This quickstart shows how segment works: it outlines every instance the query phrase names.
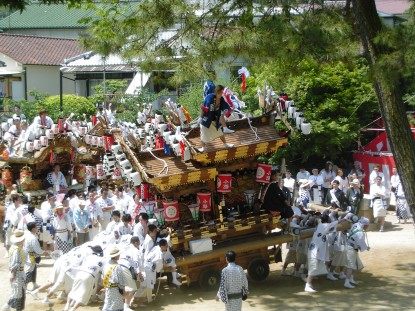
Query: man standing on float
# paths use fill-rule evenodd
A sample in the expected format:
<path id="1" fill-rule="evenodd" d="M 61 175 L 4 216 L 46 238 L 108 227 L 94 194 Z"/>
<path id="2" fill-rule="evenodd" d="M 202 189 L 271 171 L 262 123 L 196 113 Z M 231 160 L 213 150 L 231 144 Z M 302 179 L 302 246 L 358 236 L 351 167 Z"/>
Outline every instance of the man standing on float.
<path id="1" fill-rule="evenodd" d="M 206 148 L 206 144 L 218 138 L 220 138 L 226 148 L 232 148 L 233 144 L 227 144 L 224 134 L 234 133 L 234 131 L 228 128 L 225 121 L 225 115 L 230 114 L 230 108 L 223 97 L 224 86 L 220 85 L 215 86 L 211 80 L 206 83 L 204 92 L 205 98 L 201 110 L 200 135 L 202 144 L 202 148 L 198 148 L 200 152 L 204 152 Z"/>

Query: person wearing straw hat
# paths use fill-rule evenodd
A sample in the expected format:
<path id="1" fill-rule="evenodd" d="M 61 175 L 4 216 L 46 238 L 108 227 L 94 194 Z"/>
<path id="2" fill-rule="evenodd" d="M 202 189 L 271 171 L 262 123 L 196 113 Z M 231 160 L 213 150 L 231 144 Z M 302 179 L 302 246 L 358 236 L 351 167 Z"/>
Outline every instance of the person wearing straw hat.
<path id="1" fill-rule="evenodd" d="M 120 311 L 124 310 L 124 296 L 123 296 L 126 283 L 124 277 L 124 275 L 120 267 L 117 262 L 119 260 L 121 253 L 118 248 L 115 247 L 110 250 L 109 254 L 110 260 L 107 265 L 104 269 L 102 286 L 105 288 L 105 294 L 104 305 L 101 311 Z"/>
<path id="2" fill-rule="evenodd" d="M 72 247 L 72 242 L 71 244 L 72 236 L 72 224 L 65 212 L 65 207 L 60 202 L 55 208 L 53 222 L 52 220 L 52 225 L 55 230 L 55 250 L 61 250 L 64 254 L 70 251 Z"/>
<path id="3" fill-rule="evenodd" d="M 359 205 L 363 198 L 363 190 L 360 183 L 359 179 L 355 178 L 350 183 L 351 187 L 347 190 L 346 195 L 347 200 L 350 207 L 350 212 L 354 214 L 358 215 L 359 211 Z"/>
<path id="4" fill-rule="evenodd" d="M 11 293 L 10 299 L 8 301 L 2 308 L 3 311 L 9 310 L 12 308 L 18 311 L 24 310 L 25 305 L 26 291 L 26 286 L 24 268 L 26 260 L 26 254 L 23 248 L 25 237 L 24 231 L 19 230 L 15 230 L 13 234 L 10 239 L 11 245 L 9 252 L 9 269 L 10 273 Z"/>
<path id="5" fill-rule="evenodd" d="M 26 237 L 24 245 L 24 250 L 28 256 L 25 267 L 26 284 L 33 283 L 32 291 L 39 287 L 36 282 L 37 272 L 37 265 L 40 261 L 40 257 L 44 252 L 41 247 L 38 238 L 38 228 L 35 222 L 31 222 L 27 224 L 27 228 L 28 232 L 26 233 Z"/>

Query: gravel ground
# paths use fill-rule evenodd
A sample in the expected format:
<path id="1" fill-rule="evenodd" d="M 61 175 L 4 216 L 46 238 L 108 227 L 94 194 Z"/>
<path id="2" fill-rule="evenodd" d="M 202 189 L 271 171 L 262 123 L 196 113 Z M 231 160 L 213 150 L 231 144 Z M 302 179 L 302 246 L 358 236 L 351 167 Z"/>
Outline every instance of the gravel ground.
<path id="1" fill-rule="evenodd" d="M 390 213 L 386 219 L 394 224 L 385 232 L 369 232 L 368 236 L 371 250 L 360 255 L 365 266 L 364 270 L 355 278 L 361 282 L 355 289 L 345 289 L 341 281 L 329 281 L 322 277 L 315 283 L 319 293 L 309 294 L 303 292 L 304 284 L 301 280 L 288 276 L 280 276 L 281 263 L 271 265 L 271 273 L 266 281 L 259 283 L 250 283 L 250 294 L 248 299 L 243 305 L 243 311 L 254 310 L 349 310 L 353 307 L 357 310 L 415 310 L 415 294 L 413 282 L 415 278 L 415 231 L 412 224 L 397 224 L 394 216 Z M 163 281 L 156 301 L 149 305 L 137 308 L 137 310 L 158 310 L 181 311 L 192 307 L 199 311 L 224 310 L 224 305 L 214 299 L 216 292 L 204 292 L 196 286 L 177 288 L 169 288 Z M 0 278 L 4 281 L 0 289 L 0 305 L 4 304 L 8 297 L 10 291 L 8 280 L 7 261 L 0 255 Z M 51 269 L 51 261 L 45 260 L 38 271 L 38 283 L 42 284 Z M 32 311 L 47 310 L 49 309 L 29 296 L 26 306 L 26 310 Z M 101 305 L 95 304 L 91 306 L 81 308 L 78 310 L 100 310 Z M 49 310 L 62 310 L 64 305 L 55 299 L 55 305 Z M 0 254 L 4 254 L 5 248 L 1 248 Z"/>

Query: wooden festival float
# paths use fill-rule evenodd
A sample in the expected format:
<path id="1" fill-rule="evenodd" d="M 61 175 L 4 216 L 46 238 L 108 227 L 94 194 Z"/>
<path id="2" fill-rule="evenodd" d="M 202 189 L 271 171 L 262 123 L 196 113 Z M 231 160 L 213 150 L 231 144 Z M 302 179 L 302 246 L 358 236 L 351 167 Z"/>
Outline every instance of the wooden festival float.
<path id="1" fill-rule="evenodd" d="M 226 136 L 227 142 L 235 145 L 227 150 L 219 140 L 215 140 L 201 153 L 196 148 L 201 146 L 199 127 L 186 130 L 182 130 L 171 122 L 147 122 L 134 138 L 128 137 L 123 130 L 113 129 L 114 144 L 107 156 L 106 165 L 118 167 L 135 187 L 142 200 L 141 211 L 146 211 L 161 228 L 170 228 L 171 248 L 183 281 L 188 284 L 198 282 L 203 288 L 213 288 L 217 286 L 220 278 L 220 269 L 225 265 L 224 252 L 229 249 L 238 250 L 238 264 L 247 269 L 251 279 L 259 281 L 265 279 L 269 273 L 269 264 L 275 254 L 275 248 L 269 247 L 293 240 L 293 235 L 270 235 L 271 230 L 281 227 L 280 219 L 256 208 L 254 203 L 270 179 L 271 166 L 257 162 L 259 156 L 275 152 L 288 143 L 287 138 L 279 137 L 274 127 L 275 112 L 250 119 L 244 119 L 228 122 L 228 126 L 236 132 Z"/>
<path id="2" fill-rule="evenodd" d="M 95 125 L 74 121 L 70 129 L 58 120 L 58 124 L 54 124 L 51 129 L 43 130 L 39 130 L 34 139 L 27 141 L 24 146 L 20 146 L 18 151 L 14 156 L 9 156 L 7 152 L 4 152 L 6 146 L 2 146 L 0 163 L 1 177 L 1 184 L 0 199 L 4 202 L 5 196 L 12 190 L 12 185 L 16 185 L 18 191 L 23 193 L 29 197 L 31 202 L 34 206 L 38 207 L 45 198 L 47 193 L 44 183 L 47 174 L 52 171 L 54 164 L 59 164 L 62 172 L 66 178 L 69 189 L 75 189 L 80 190 L 84 188 L 87 177 L 87 168 L 97 165 L 105 152 L 105 148 L 103 140 L 103 127 L 101 122 Z M 0 206 L 1 213 L 4 214 L 4 206 Z M 93 140 L 90 144 L 85 143 L 86 140 Z"/>

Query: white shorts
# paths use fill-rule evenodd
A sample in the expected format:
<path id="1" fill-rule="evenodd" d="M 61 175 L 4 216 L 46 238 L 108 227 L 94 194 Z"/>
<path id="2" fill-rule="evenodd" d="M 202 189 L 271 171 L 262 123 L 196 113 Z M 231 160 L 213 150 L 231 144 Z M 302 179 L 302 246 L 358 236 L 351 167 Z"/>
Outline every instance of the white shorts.
<path id="1" fill-rule="evenodd" d="M 359 257 L 358 253 L 359 252 L 355 250 L 350 246 L 348 246 L 346 252 L 347 259 L 347 263 L 346 267 L 350 269 L 357 270 L 362 270 L 364 267 L 362 262 Z"/>
<path id="2" fill-rule="evenodd" d="M 133 278 L 131 272 L 127 267 L 119 265 L 123 273 L 123 275 L 125 282 L 125 290 L 128 292 L 132 292 L 137 290 L 137 284 L 135 280 Z"/>
<path id="3" fill-rule="evenodd" d="M 214 140 L 219 137 L 223 136 L 223 131 L 220 129 L 216 129 L 216 125 L 214 124 L 217 122 L 212 122 L 209 128 L 206 127 L 202 125 L 200 125 L 200 138 L 202 142 L 207 143 L 208 143 Z"/>
<path id="4" fill-rule="evenodd" d="M 313 276 L 324 275 L 328 273 L 325 261 L 319 260 L 315 258 L 308 257 L 308 274 L 309 276 Z"/>
<path id="5" fill-rule="evenodd" d="M 89 273 L 82 271 L 78 271 L 71 290 L 68 297 L 83 305 L 87 305 L 91 297 L 96 291 L 96 281 L 94 277 Z"/>

